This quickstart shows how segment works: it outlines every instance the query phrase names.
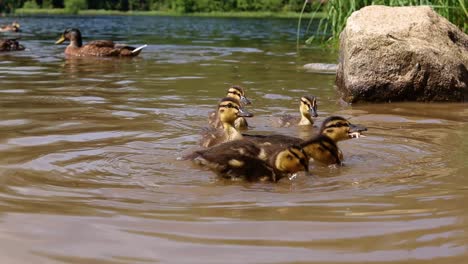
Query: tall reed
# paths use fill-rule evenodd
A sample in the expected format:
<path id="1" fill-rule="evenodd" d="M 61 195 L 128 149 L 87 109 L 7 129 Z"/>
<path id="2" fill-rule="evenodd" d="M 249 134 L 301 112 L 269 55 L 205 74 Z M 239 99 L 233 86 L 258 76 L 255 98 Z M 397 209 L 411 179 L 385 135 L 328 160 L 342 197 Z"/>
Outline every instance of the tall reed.
<path id="1" fill-rule="evenodd" d="M 315 32 L 306 41 L 307 44 L 315 40 L 328 41 L 337 40 L 339 35 L 346 25 L 346 20 L 353 12 L 358 10 L 365 6 L 372 5 L 401 6 L 414 6 L 425 5 L 430 6 L 438 13 L 446 18 L 465 32 L 468 32 L 468 14 L 466 0 L 349 0 L 345 1 L 341 0 L 329 0 L 324 2 L 321 7 L 323 12 L 326 14 L 325 18 L 322 18 Z M 304 4 L 311 2 L 310 0 L 305 0 Z M 308 30 L 306 30 L 306 34 L 308 34 Z M 319 11 L 318 8 L 315 12 Z M 298 28 L 298 34 L 300 32 Z"/>

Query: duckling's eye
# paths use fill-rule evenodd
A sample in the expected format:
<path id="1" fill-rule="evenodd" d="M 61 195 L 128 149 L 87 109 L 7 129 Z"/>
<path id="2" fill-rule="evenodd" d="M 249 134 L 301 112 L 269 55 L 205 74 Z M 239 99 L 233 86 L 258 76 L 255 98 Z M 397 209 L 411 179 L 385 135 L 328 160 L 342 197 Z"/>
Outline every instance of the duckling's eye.
<path id="1" fill-rule="evenodd" d="M 233 91 L 228 92 L 232 94 L 233 94 L 239 97 L 241 97 L 241 94 L 237 92 Z"/>
<path id="2" fill-rule="evenodd" d="M 289 160 L 293 160 L 293 157 L 291 155 L 287 155 L 286 158 Z"/>

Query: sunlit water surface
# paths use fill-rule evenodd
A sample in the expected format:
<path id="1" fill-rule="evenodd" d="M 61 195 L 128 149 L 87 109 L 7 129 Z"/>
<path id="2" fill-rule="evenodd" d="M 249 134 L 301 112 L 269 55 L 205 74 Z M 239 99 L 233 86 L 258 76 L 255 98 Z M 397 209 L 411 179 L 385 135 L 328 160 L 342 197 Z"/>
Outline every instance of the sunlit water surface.
<path id="1" fill-rule="evenodd" d="M 295 20 L 182 18 L 162 17 L 36 17 L 20 19 L 23 30 L 21 41 L 28 51 L 0 55 L 0 259 L 2 263 L 367 263 L 465 263 L 467 257 L 468 197 L 468 109 L 465 104 L 436 104 L 402 103 L 348 106 L 339 102 L 334 87 L 334 75 L 310 73 L 301 68 L 306 63 L 336 63 L 338 54 L 319 48 L 301 48 L 298 54 L 295 45 Z M 254 104 L 248 108 L 256 115 L 250 122 L 253 132 L 299 135 L 298 128 L 277 129 L 273 125 L 273 117 L 286 113 L 297 115 L 299 97 L 306 94 L 318 96 L 319 113 L 318 124 L 329 115 L 342 115 L 369 128 L 368 137 L 339 143 L 346 157 L 344 167 L 311 166 L 312 176 L 303 175 L 274 184 L 258 183 L 226 182 L 186 161 L 176 161 L 177 157 L 196 148 L 200 130 L 207 124 L 207 116 L 231 84 L 243 85 Z M 66 59 L 63 55 L 64 46 L 52 45 L 64 29 L 71 26 L 81 28 L 86 40 L 111 39 L 136 45 L 149 44 L 140 57 L 133 59 Z"/>

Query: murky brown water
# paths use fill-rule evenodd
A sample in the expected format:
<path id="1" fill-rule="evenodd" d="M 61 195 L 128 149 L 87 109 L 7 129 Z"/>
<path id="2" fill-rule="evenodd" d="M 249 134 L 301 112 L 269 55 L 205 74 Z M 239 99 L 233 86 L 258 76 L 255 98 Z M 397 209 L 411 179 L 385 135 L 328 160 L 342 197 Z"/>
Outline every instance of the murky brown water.
<path id="1" fill-rule="evenodd" d="M 422 104 L 410 103 L 345 106 L 338 103 L 333 86 L 334 76 L 309 73 L 301 69 L 302 64 L 313 62 L 334 63 L 336 55 L 317 48 L 305 49 L 296 55 L 294 44 L 295 20 L 279 20 L 133 17 L 43 18 L 22 18 L 23 40 L 29 51 L 0 56 L 0 263 L 371 263 L 465 263 L 468 256 L 468 177 L 468 109 L 466 104 Z M 275 129 L 271 124 L 271 117 L 283 113 L 296 114 L 297 98 L 306 93 L 318 96 L 320 121 L 332 114 L 342 115 L 369 127 L 368 137 L 341 143 L 346 166 L 337 168 L 313 166 L 313 177 L 300 176 L 277 184 L 225 182 L 185 161 L 175 161 L 180 154 L 196 147 L 200 129 L 206 125 L 207 114 L 232 82 L 245 86 L 253 104 L 249 109 L 257 115 L 250 122 L 256 132 L 277 132 L 298 136 L 296 128 Z M 130 60 L 108 59 L 85 59 L 65 60 L 62 54 L 64 47 L 51 45 L 65 26 L 78 26 L 92 39 L 111 38 L 136 44 L 150 44 L 140 58 Z"/>

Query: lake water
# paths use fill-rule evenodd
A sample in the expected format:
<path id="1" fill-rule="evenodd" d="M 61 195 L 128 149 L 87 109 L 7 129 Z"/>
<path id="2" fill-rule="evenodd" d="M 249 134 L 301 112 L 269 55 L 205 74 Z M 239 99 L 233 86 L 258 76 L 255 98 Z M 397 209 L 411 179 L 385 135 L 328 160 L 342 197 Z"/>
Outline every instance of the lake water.
<path id="1" fill-rule="evenodd" d="M 467 104 L 439 104 L 405 103 L 347 105 L 340 103 L 335 91 L 333 75 L 307 72 L 301 67 L 307 63 L 336 63 L 338 54 L 319 47 L 302 47 L 297 53 L 295 43 L 296 20 L 280 19 L 216 19 L 212 18 L 107 16 L 103 17 L 27 17 L 18 19 L 22 26 L 21 41 L 28 51 L 0 55 L 0 251 L 0 263 L 316 263 L 439 263 L 465 263 L 468 256 L 468 124 Z M 229 182 L 217 179 L 213 173 L 176 158 L 196 148 L 200 130 L 207 125 L 207 116 L 231 84 L 243 85 L 253 104 L 247 108 L 256 115 L 250 121 L 255 133 L 280 133 L 298 136 L 298 128 L 275 128 L 272 124 L 274 117 L 286 113 L 298 115 L 298 97 L 310 94 L 318 97 L 319 111 L 318 124 L 330 115 L 341 115 L 368 127 L 367 137 L 339 143 L 346 159 L 344 167 L 328 167 L 312 164 L 312 176 L 302 175 L 276 184 Z M 66 27 L 80 27 L 85 40 L 111 39 L 124 43 L 149 45 L 136 59 L 66 59 L 63 54 L 65 46 L 52 45 Z"/>

